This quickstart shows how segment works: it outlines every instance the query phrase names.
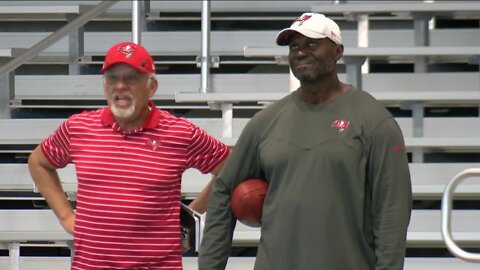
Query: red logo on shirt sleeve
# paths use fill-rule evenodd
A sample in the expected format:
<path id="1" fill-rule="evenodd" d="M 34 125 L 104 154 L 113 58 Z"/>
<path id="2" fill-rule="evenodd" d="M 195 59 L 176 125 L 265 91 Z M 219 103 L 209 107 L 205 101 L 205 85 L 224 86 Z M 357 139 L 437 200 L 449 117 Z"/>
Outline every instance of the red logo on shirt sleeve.
<path id="1" fill-rule="evenodd" d="M 393 151 L 398 151 L 396 152 L 403 151 L 405 149 L 405 145 L 401 144 L 403 145 L 396 145 L 391 148 Z"/>

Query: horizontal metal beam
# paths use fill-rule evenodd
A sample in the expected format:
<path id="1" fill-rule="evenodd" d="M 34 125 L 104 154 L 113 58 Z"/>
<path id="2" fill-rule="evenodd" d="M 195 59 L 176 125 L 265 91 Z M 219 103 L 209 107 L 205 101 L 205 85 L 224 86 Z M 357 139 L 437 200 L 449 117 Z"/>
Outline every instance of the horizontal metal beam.
<path id="1" fill-rule="evenodd" d="M 332 4 L 318 3 L 312 4 L 311 11 L 327 14 L 330 13 L 360 13 L 364 14 L 394 12 L 407 12 L 411 13 L 416 12 L 447 13 L 462 12 L 470 12 L 477 15 L 480 10 L 480 3 L 476 1 L 433 2 L 433 3 L 405 1 L 373 1 L 376 3 L 371 3 L 372 1 L 369 3 L 356 3 L 352 2 L 342 3 L 334 5 Z"/>
<path id="2" fill-rule="evenodd" d="M 345 47 L 343 57 L 356 57 L 360 56 L 373 58 L 377 57 L 386 58 L 397 56 L 409 57 L 426 56 L 480 56 L 480 46 L 435 47 L 431 46 L 422 47 L 418 46 L 410 46 L 407 47 Z M 288 56 L 288 47 L 262 47 L 244 46 L 244 56 L 249 57 L 263 57 Z"/>
<path id="3" fill-rule="evenodd" d="M 3 65 L 0 69 L 0 76 L 4 76 L 29 60 L 36 56 L 42 51 L 60 39 L 64 37 L 69 34 L 69 32 L 82 26 L 90 20 L 96 16 L 103 13 L 110 7 L 120 0 L 106 0 L 91 9 L 83 14 L 79 16 L 58 30 L 36 44 L 21 55 L 12 59 Z"/>

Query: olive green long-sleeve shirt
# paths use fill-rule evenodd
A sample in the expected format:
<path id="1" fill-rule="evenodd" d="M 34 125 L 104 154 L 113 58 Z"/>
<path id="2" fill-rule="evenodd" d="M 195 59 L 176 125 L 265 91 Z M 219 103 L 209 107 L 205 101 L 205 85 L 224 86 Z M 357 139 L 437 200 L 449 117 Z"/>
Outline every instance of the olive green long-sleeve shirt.
<path id="1" fill-rule="evenodd" d="M 215 270 L 224 269 L 229 255 L 235 222 L 230 209 L 230 195 L 235 186 L 244 179 L 256 177 L 267 179 L 269 187 L 264 206 L 260 241 L 254 270 L 292 270 L 315 269 L 338 270 L 398 270 L 403 269 L 407 229 L 411 211 L 411 182 L 402 133 L 391 114 L 377 101 L 366 92 L 352 88 L 343 95 L 329 102 L 315 105 L 302 102 L 296 92 L 271 105 L 253 117 L 246 126 L 221 174 L 216 181 L 207 212 L 206 226 L 199 256 L 199 270 Z"/>

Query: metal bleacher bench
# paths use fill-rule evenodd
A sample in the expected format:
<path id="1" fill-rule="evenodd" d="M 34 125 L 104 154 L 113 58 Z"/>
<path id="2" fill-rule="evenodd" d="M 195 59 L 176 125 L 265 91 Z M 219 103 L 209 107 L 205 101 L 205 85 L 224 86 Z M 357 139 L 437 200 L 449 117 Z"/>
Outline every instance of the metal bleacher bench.
<path id="1" fill-rule="evenodd" d="M 11 270 L 19 269 L 24 270 L 33 262 L 40 263 L 35 270 L 40 270 L 48 265 L 62 267 L 68 267 L 70 258 L 57 258 L 41 259 L 21 257 L 19 252 L 22 245 L 38 243 L 48 246 L 49 244 L 64 245 L 65 241 L 70 240 L 71 236 L 64 232 L 51 210 L 38 209 L 30 210 L 0 210 L 0 248 L 9 250 L 9 259 L 0 261 L 0 265 L 9 265 Z M 445 185 L 455 173 L 477 164 L 466 164 L 424 163 L 422 164 L 410 164 L 412 175 L 414 197 L 420 198 L 438 199 L 441 195 Z M 407 238 L 408 247 L 443 247 L 440 229 L 440 210 L 413 210 Z M 454 210 L 453 217 L 453 236 L 460 245 L 467 247 L 480 247 L 480 228 L 477 223 L 480 218 L 480 210 Z M 9 183 L 0 183 L 0 189 L 5 190 L 9 186 L 14 189 L 33 188 L 27 169 L 25 164 L 1 164 L 0 169 L 2 177 L 1 181 L 9 180 Z M 419 270 L 435 266 L 439 269 L 476 269 L 473 264 L 466 263 L 454 258 L 406 258 L 406 264 L 405 269 Z M 239 223 L 234 234 L 234 246 L 253 246 L 257 245 L 260 235 L 259 229 L 247 227 Z M 195 195 L 208 180 L 204 175 L 192 175 L 184 176 L 182 187 L 182 193 L 189 189 L 188 194 Z M 480 186 L 477 178 L 471 178 L 477 183 L 468 181 L 457 189 L 455 194 L 460 198 L 472 198 L 477 199 L 480 192 Z M 253 258 L 231 258 L 227 269 L 235 270 L 251 269 Z M 65 180 L 64 185 L 66 191 L 75 188 L 73 167 L 69 166 L 60 171 L 61 180 Z M 196 269 L 196 258 L 184 258 L 185 269 Z M 184 183 L 196 183 L 189 186 Z M 14 268 L 18 264 L 22 268 Z"/>
<path id="2" fill-rule="evenodd" d="M 346 81 L 351 84 L 362 87 L 362 80 L 361 67 L 367 58 L 373 59 L 378 58 L 390 60 L 404 60 L 409 59 L 414 60 L 419 57 L 434 57 L 439 58 L 443 61 L 450 59 L 456 59 L 450 61 L 459 61 L 476 65 L 480 65 L 480 46 L 444 46 L 440 47 L 428 46 L 396 47 L 349 47 L 345 48 L 343 56 L 343 62 L 345 63 L 347 75 Z M 262 47 L 244 46 L 244 55 L 247 57 L 266 57 L 275 58 L 279 64 L 287 64 L 286 57 L 288 53 L 288 48 L 284 47 Z"/>
<path id="3" fill-rule="evenodd" d="M 407 107 L 412 109 L 413 113 L 412 126 L 417 129 L 423 129 L 423 106 L 475 106 L 480 104 L 480 72 L 438 72 L 436 73 L 378 73 L 362 74 L 364 88 L 385 105 Z M 259 103 L 258 108 L 263 107 L 265 102 L 275 101 L 287 95 L 288 74 L 213 74 L 211 78 L 212 82 L 212 87 L 216 92 L 202 94 L 197 91 L 201 80 L 199 75 L 174 74 L 176 75 L 157 75 L 160 87 L 153 99 L 158 100 L 176 100 L 178 104 L 171 105 L 172 109 L 184 106 L 191 106 L 196 107 L 209 105 L 223 110 L 223 132 L 217 135 L 227 138 L 234 137 L 233 120 L 230 116 L 235 104 L 243 102 L 250 102 Z M 11 102 L 13 107 L 24 107 L 33 106 L 53 107 L 55 106 L 42 104 L 43 100 L 78 100 L 103 100 L 100 75 L 17 75 L 15 79 L 15 91 L 14 98 Z M 35 100 L 35 105 L 27 105 L 22 102 L 28 100 Z M 341 80 L 345 79 L 346 74 L 339 74 Z M 415 134 L 411 136 L 422 137 Z"/>
<path id="4" fill-rule="evenodd" d="M 228 101 L 235 102 L 246 98 L 250 101 L 274 101 L 288 94 L 289 73 L 281 74 L 211 74 L 211 85 L 214 92 L 204 94 L 197 92 L 201 77 L 197 74 L 156 74 L 160 86 L 153 99 L 175 99 L 179 102 L 189 102 L 204 103 L 212 101 L 224 102 Z M 480 72 L 433 72 L 431 73 L 375 73 L 363 74 L 363 86 L 366 91 L 371 92 L 387 105 L 391 105 L 396 100 L 399 105 L 402 100 L 411 101 L 416 97 L 421 98 L 427 103 L 448 103 L 449 99 L 453 104 L 463 102 L 470 103 L 477 102 L 476 96 L 479 92 L 480 86 Z M 35 100 L 40 102 L 44 100 L 104 100 L 101 75 L 15 75 L 14 101 L 19 104 L 24 100 Z M 342 73 L 338 75 L 342 81 L 346 79 L 346 74 Z M 448 95 L 442 99 L 441 95 Z"/>
<path id="5" fill-rule="evenodd" d="M 435 16 L 441 16 L 453 18 L 458 17 L 477 19 L 480 9 L 480 4 L 476 1 L 434 1 L 430 2 L 420 1 L 346 1 L 335 5 L 318 2 L 313 4 L 311 11 L 316 12 L 325 13 L 330 15 L 335 14 L 340 14 L 350 20 L 356 20 L 358 24 L 359 36 L 359 40 L 368 40 L 370 32 L 368 25 L 369 19 L 377 16 L 394 18 L 403 16 L 413 20 L 414 40 L 415 46 L 424 47 L 435 47 L 431 42 L 429 21 Z M 415 70 L 421 72 L 428 70 L 427 62 L 425 56 L 418 56 L 415 62 Z M 345 59 L 360 64 L 364 59 Z M 466 46 L 471 46 L 479 43 L 472 43 Z M 367 47 L 365 43 L 359 47 Z M 373 44 L 368 47 L 378 47 Z"/>
<path id="6" fill-rule="evenodd" d="M 149 31 L 142 33 L 142 43 L 156 59 L 158 64 L 197 64 L 195 57 L 201 54 L 201 31 Z M 239 58 L 244 56 L 244 45 L 254 48 L 269 48 L 275 46 L 274 40 L 278 31 L 267 31 L 263 30 L 253 31 L 216 31 L 210 31 L 211 56 L 219 56 L 219 64 L 233 64 L 270 63 L 266 59 L 254 58 Z M 131 32 L 84 32 L 84 52 L 80 59 L 85 64 L 102 62 L 99 60 L 94 60 L 94 56 L 102 57 L 111 44 L 131 39 Z M 430 34 L 432 47 L 465 47 L 480 43 L 480 29 L 433 29 Z M 410 47 L 414 45 L 414 31 L 407 29 L 398 29 L 394 30 L 370 30 L 370 47 Z M 1 32 L 0 37 L 0 48 L 14 48 L 18 47 L 29 48 L 50 34 L 45 32 Z M 68 63 L 69 47 L 68 38 L 63 38 L 39 54 L 39 56 L 30 61 L 34 63 Z M 342 32 L 342 37 L 347 48 L 346 53 L 349 49 L 357 46 L 357 30 L 346 30 Z M 168 56 L 192 56 L 192 58 L 176 60 Z M 229 59 L 222 56 L 236 56 L 240 59 Z"/>
<path id="7" fill-rule="evenodd" d="M 416 13 L 421 12 L 437 14 L 448 14 L 452 15 L 456 13 L 465 14 L 475 17 L 479 15 L 476 11 L 480 10 L 480 3 L 473 1 L 443 1 L 427 3 L 422 1 L 358 1 L 348 2 L 344 3 L 340 3 L 336 5 L 319 2 L 312 4 L 312 12 L 318 12 L 328 14 L 333 14 L 337 13 L 342 14 L 370 14 L 379 13 L 383 14 L 388 13 Z"/>
<path id="8" fill-rule="evenodd" d="M 0 163 L 0 191 L 5 192 L 24 192 L 29 193 L 38 192 L 35 188 L 29 173 L 27 164 L 5 163 Z M 182 186 L 181 190 L 183 199 L 194 199 L 198 194 L 206 185 L 211 178 L 211 174 L 205 174 L 193 169 L 189 169 L 182 175 Z M 76 173 L 73 165 L 71 164 L 64 168 L 57 170 L 64 190 L 72 200 L 74 199 L 77 188 L 77 184 Z M 17 195 L 5 195 L 0 197 L 7 198 L 15 197 Z"/>
<path id="9" fill-rule="evenodd" d="M 336 13 L 366 12 L 370 13 L 403 12 L 431 12 L 452 14 L 457 12 L 463 14 L 467 12 L 473 13 L 476 9 L 480 9 L 479 5 L 473 1 L 452 1 L 445 3 L 440 2 L 428 3 L 409 1 L 406 3 L 402 1 L 396 1 L 396 3 L 389 3 L 392 1 L 374 1 L 383 3 L 378 4 L 371 1 L 357 1 L 349 3 L 334 4 L 330 1 L 326 1 L 322 3 L 318 1 L 280 1 L 273 9 L 270 1 L 253 1 L 249 2 L 239 1 L 230 1 L 220 2 L 212 1 L 211 8 L 211 12 L 306 12 L 309 8 L 314 12 L 321 12 L 329 14 Z M 189 1 L 173 1 L 169 2 L 161 1 L 150 1 L 150 8 L 152 11 L 165 12 L 200 12 L 201 6 L 197 1 L 191 0 Z M 55 1 L 58 5 L 63 6 L 75 4 L 98 4 L 101 0 L 89 0 L 87 1 Z M 109 12 L 124 12 L 130 8 L 128 1 L 123 1 L 113 6 Z M 20 1 L 26 3 L 18 4 L 19 1 L 1 1 L 6 5 L 34 5 L 39 1 Z M 52 6 L 52 3 L 47 3 L 42 6 Z"/>
<path id="10" fill-rule="evenodd" d="M 407 257 L 405 260 L 404 270 L 424 270 L 428 269 L 443 270 L 475 270 L 479 266 L 472 263 L 468 263 L 456 258 L 441 257 L 433 258 L 421 258 Z M 70 257 L 21 257 L 20 260 L 21 270 L 49 270 L 53 269 L 58 270 L 70 270 Z M 225 270 L 252 270 L 254 265 L 255 257 L 230 257 Z M 183 270 L 194 270 L 198 269 L 197 263 L 198 257 L 183 257 Z M 8 266 L 8 259 L 0 257 L 0 269 L 6 269 Z"/>
<path id="11" fill-rule="evenodd" d="M 287 1 L 278 3 L 274 10 L 272 10 L 271 3 L 270 1 L 253 1 L 249 2 L 237 1 L 231 1 L 221 2 L 213 1 L 211 4 L 211 12 L 246 12 L 250 11 L 263 12 L 270 12 L 274 11 L 279 12 L 283 11 L 296 12 L 294 11 L 301 12 L 310 8 L 315 1 L 297 1 L 293 2 Z M 150 13 L 163 12 L 175 12 L 179 13 L 184 12 L 201 12 L 201 3 L 195 0 L 185 1 L 159 1 L 145 0 L 149 3 Z M 69 1 L 58 0 L 56 1 L 42 1 L 42 7 L 46 8 L 54 5 L 65 6 L 83 4 L 95 5 L 101 2 L 101 0 L 91 0 Z M 128 15 L 131 11 L 131 1 L 121 1 L 110 8 L 105 15 L 112 14 L 123 14 Z M 27 5 L 38 6 L 40 1 L 31 0 L 13 1 L 1 0 L 0 6 L 4 5 L 29 6 Z"/>
<path id="12" fill-rule="evenodd" d="M 243 55 L 243 46 L 247 44 L 257 47 L 275 47 L 275 38 L 278 31 L 266 30 L 254 30 L 232 31 L 212 30 L 210 34 L 212 46 L 212 55 Z M 193 42 L 201 40 L 201 33 L 197 31 L 150 31 L 142 33 L 142 44 L 154 55 L 191 55 L 200 52 L 200 44 Z M 478 43 L 479 39 L 478 34 L 480 30 L 475 28 L 466 28 L 464 29 L 432 29 L 430 34 L 431 38 L 431 46 L 467 46 Z M 414 32 L 410 29 L 401 29 L 387 30 L 375 29 L 370 31 L 370 46 L 377 47 L 406 47 L 414 45 Z M 131 32 L 85 32 L 85 55 L 104 55 L 109 44 L 130 39 Z M 18 47 L 18 39 L 22 40 L 21 46 L 29 47 L 50 34 L 49 32 L 1 32 L 0 48 Z M 45 50 L 41 55 L 63 55 L 68 54 L 68 42 L 66 37 Z M 342 33 L 342 39 L 346 47 L 356 47 L 357 30 L 345 29 Z"/>
<path id="13" fill-rule="evenodd" d="M 19 268 L 13 268 L 20 264 L 20 256 L 19 252 L 21 244 L 27 241 L 47 241 L 61 243 L 68 240 L 71 240 L 71 236 L 64 231 L 51 210 L 0 210 L 0 220 L 5 221 L 0 224 L 0 245 L 5 249 L 9 249 L 9 262 L 12 270 Z M 408 229 L 407 242 L 407 247 L 443 247 L 444 245 L 440 229 L 440 210 L 413 210 L 410 224 Z M 460 245 L 467 247 L 478 247 L 480 244 L 480 228 L 477 223 L 480 218 L 480 210 L 453 210 L 453 217 L 455 221 L 452 225 L 453 236 Z M 260 232 L 259 228 L 253 228 L 237 223 L 233 238 L 233 244 L 236 246 L 257 246 L 260 236 Z M 414 265 L 422 260 L 415 261 L 409 262 Z M 456 262 L 461 265 L 466 263 Z M 196 263 L 190 261 L 186 263 Z"/>
<path id="14" fill-rule="evenodd" d="M 221 133 L 214 134 L 226 138 L 238 137 L 232 116 L 234 109 L 253 108 L 261 109 L 268 103 L 279 100 L 288 94 L 288 74 L 211 74 L 211 85 L 215 92 L 205 93 L 199 93 L 200 76 L 195 74 L 160 75 L 156 76 L 159 81 L 159 88 L 153 98 L 154 100 L 165 101 L 162 108 L 168 109 L 191 108 L 210 108 L 222 111 L 222 122 L 218 126 L 223 128 Z M 369 92 L 381 102 L 387 106 L 398 106 L 404 109 L 412 110 L 413 114 L 411 125 L 416 131 L 422 131 L 424 123 L 423 108 L 429 106 L 469 106 L 474 107 L 480 105 L 480 72 L 437 72 L 433 73 L 375 73 L 363 74 L 364 89 Z M 72 100 L 76 101 L 105 100 L 101 89 L 102 79 L 100 75 L 16 75 L 15 80 L 15 92 L 10 104 L 12 108 L 31 107 L 89 107 L 81 104 L 74 105 L 62 102 Z M 423 137 L 423 132 L 413 133 L 410 137 Z M 341 80 L 345 80 L 346 74 L 338 74 Z M 58 102 L 53 106 L 51 100 Z M 89 105 L 96 108 L 100 105 Z"/>
<path id="15" fill-rule="evenodd" d="M 417 148 L 421 148 L 424 143 L 432 143 L 432 147 L 441 147 L 449 145 L 455 147 L 454 145 L 466 144 L 467 147 L 473 146 L 471 143 L 475 144 L 476 138 L 469 140 L 447 139 L 439 139 L 425 138 L 424 125 L 425 120 L 423 108 L 427 105 L 442 105 L 465 106 L 465 105 L 476 106 L 480 103 L 480 93 L 477 88 L 470 91 L 451 91 L 447 92 L 439 91 L 381 91 L 377 92 L 369 91 L 374 97 L 385 104 L 395 104 L 412 109 L 412 116 L 410 124 L 414 131 L 406 140 L 407 147 Z M 274 101 L 288 94 L 271 93 L 188 93 L 176 93 L 176 102 L 203 102 L 209 104 L 212 109 L 218 108 L 222 110 L 222 114 L 223 128 L 222 137 L 227 138 L 233 137 L 233 104 L 242 101 Z M 421 162 L 423 153 L 419 152 L 414 154 L 415 161 Z M 452 117 L 451 121 L 455 121 Z"/>
<path id="16" fill-rule="evenodd" d="M 51 211 L 47 210 L 0 210 L 0 220 L 9 221 L 0 223 L 0 241 L 5 249 L 9 249 L 10 258 L 0 261 L 0 265 L 21 265 L 21 270 L 27 270 L 32 263 L 38 263 L 36 270 L 55 265 L 68 267 L 68 258 L 52 258 L 46 259 L 28 258 L 19 256 L 19 248 L 26 241 L 49 241 L 57 244 L 70 239 L 69 235 L 64 232 Z M 446 184 L 454 174 L 466 168 L 475 166 L 477 164 L 459 163 L 410 163 L 414 197 L 418 199 L 439 199 Z M 57 127 L 63 119 L 5 119 L 0 122 L 1 129 L 5 131 L 0 136 L 0 144 L 15 144 L 24 141 L 31 143 L 38 143 L 40 139 Z M 409 247 L 443 247 L 440 229 L 440 210 L 414 210 L 407 239 Z M 451 138 L 449 142 L 439 148 L 446 149 L 458 147 L 463 143 L 463 148 L 472 148 L 458 135 L 465 134 L 474 135 L 479 133 L 478 118 L 460 118 L 453 122 L 445 121 L 449 119 L 426 118 L 425 129 L 426 135 L 431 137 L 442 135 Z M 454 210 L 453 219 L 453 224 L 454 237 L 459 244 L 468 247 L 480 247 L 480 231 L 477 222 L 480 217 L 480 210 Z M 467 263 L 454 258 L 405 258 L 405 269 L 409 270 L 432 269 L 447 269 L 470 270 L 477 269 L 478 265 Z M 33 189 L 25 164 L 1 164 L 0 171 L 5 185 L 15 189 L 22 189 L 22 182 L 24 188 Z M 259 235 L 259 230 L 239 224 L 234 235 L 234 246 L 254 246 L 258 243 Z M 182 192 L 184 196 L 194 196 L 210 177 L 200 174 L 183 176 Z M 474 178 L 472 182 L 467 182 L 458 188 L 456 195 L 460 198 L 477 199 L 480 191 L 478 179 Z M 251 269 L 253 262 L 253 258 L 231 258 L 227 270 L 240 270 Z M 65 180 L 64 186 L 66 191 L 75 192 L 75 182 L 73 169 L 70 165 L 66 170 L 60 170 L 61 178 Z M 218 134 L 218 119 L 195 119 L 196 123 L 208 130 Z M 412 132 L 410 123 L 411 119 L 406 118 L 397 120 L 406 136 Z M 185 269 L 196 269 L 196 258 L 184 258 Z M 239 128 L 243 127 L 248 119 L 235 120 Z M 447 123 L 460 125 L 462 129 L 452 129 Z M 428 145 L 433 146 L 435 141 L 443 138 L 433 138 Z M 475 149 L 480 149 L 480 142 L 476 141 Z M 28 128 L 31 132 L 19 132 L 24 128 Z M 472 139 L 469 143 L 475 143 L 476 139 Z"/>
<path id="17" fill-rule="evenodd" d="M 48 15 L 50 18 L 61 17 L 65 18 L 68 14 L 78 14 L 82 13 L 92 7 L 91 6 L 83 5 L 54 5 L 50 6 L 40 5 L 19 5 L 17 0 L 16 3 L 9 5 L 4 5 L 0 4 L 0 16 L 9 15 L 23 15 L 21 16 L 30 15 Z"/>
<path id="18" fill-rule="evenodd" d="M 0 49 L 0 58 L 9 58 L 14 57 L 18 55 L 22 52 L 24 51 L 24 49 L 12 48 L 4 48 Z"/>
<path id="19" fill-rule="evenodd" d="M 422 72 L 428 71 L 428 62 L 435 58 L 453 59 L 478 65 L 480 64 L 480 42 L 473 42 L 461 45 L 437 45 L 432 43 L 431 34 L 434 30 L 429 29 L 428 22 L 434 15 L 450 16 L 461 15 L 477 19 L 480 11 L 480 3 L 469 1 L 441 2 L 436 1 L 431 3 L 406 1 L 378 1 L 374 3 L 367 1 L 348 1 L 340 4 L 316 3 L 312 4 L 312 11 L 328 14 L 341 14 L 349 19 L 358 20 L 358 34 L 357 43 L 353 46 L 345 44 L 346 48 L 344 54 L 343 61 L 346 65 L 347 73 L 347 82 L 362 88 L 361 67 L 367 59 L 380 58 L 394 60 L 408 60 L 415 64 L 415 71 Z M 359 44 L 359 39 L 369 40 L 371 32 L 367 24 L 362 24 L 370 19 L 363 15 L 382 14 L 382 17 L 389 13 L 394 17 L 400 14 L 407 14 L 414 20 L 413 27 L 413 43 L 409 46 L 396 45 L 382 46 L 375 44 Z M 274 57 L 278 63 L 286 63 L 287 48 L 277 47 L 264 47 L 251 44 L 245 46 L 244 55 L 248 57 Z M 395 29 L 389 29 L 393 34 Z"/>
<path id="20" fill-rule="evenodd" d="M 388 59 L 403 58 L 409 59 L 420 56 L 428 56 L 432 57 L 434 56 L 446 58 L 453 57 L 462 57 L 465 59 L 480 55 L 480 48 L 477 46 L 472 45 L 472 46 L 424 46 L 400 47 L 346 47 L 343 54 L 344 58 L 355 57 L 364 57 Z M 264 47 L 244 46 L 244 55 L 248 57 L 285 57 L 288 53 L 288 47 Z"/>
<path id="21" fill-rule="evenodd" d="M 480 118 L 472 117 L 435 117 L 423 119 L 423 137 L 415 137 L 415 126 L 411 123 L 415 120 L 408 118 L 396 118 L 404 134 L 407 151 L 421 150 L 427 152 L 480 152 L 480 139 L 477 134 L 480 134 L 478 129 Z M 32 149 L 25 149 L 25 146 L 34 146 L 56 129 L 63 119 L 0 119 L 0 152 L 21 153 L 29 153 Z M 233 119 L 232 124 L 232 137 L 227 137 L 223 136 L 223 121 L 218 118 L 187 118 L 190 120 L 208 133 L 230 146 L 234 146 L 238 137 L 249 118 L 243 118 Z"/>
<path id="22" fill-rule="evenodd" d="M 453 177 L 457 173 L 465 169 L 478 167 L 479 165 L 475 163 L 409 163 L 412 180 L 412 186 L 414 199 L 419 200 L 429 199 L 436 200 L 440 199 L 447 184 Z M 9 191 L 32 193 L 36 192 L 26 164 L 16 164 L 2 163 L 0 166 L 0 191 L 5 193 Z M 203 174 L 193 169 L 189 169 L 183 174 L 181 191 L 183 199 L 191 199 L 195 198 L 211 178 L 210 174 Z M 456 189 L 455 198 L 475 200 L 480 200 L 480 178 L 472 177 Z M 59 175 L 65 192 L 70 195 L 70 198 L 74 198 L 77 186 L 74 166 L 69 164 L 66 168 L 58 170 Z M 2 195 L 3 199 L 15 198 L 16 195 Z"/>
<path id="23" fill-rule="evenodd" d="M 477 152 L 480 148 L 480 138 L 478 138 L 480 123 L 479 125 L 480 118 L 474 117 L 428 117 L 424 119 L 424 137 L 413 137 L 414 129 L 411 118 L 400 118 L 396 118 L 405 137 L 407 150 L 414 148 L 437 148 L 443 151 L 454 151 L 461 152 L 469 149 Z M 0 119 L 0 146 L 13 146 L 36 145 L 44 138 L 52 133 L 64 119 Z M 233 119 L 233 127 L 235 128 L 234 137 L 222 137 L 222 120 L 218 118 L 187 118 L 192 122 L 202 128 L 208 133 L 231 146 L 235 145 L 236 139 L 249 119 L 247 118 L 237 118 Z M 29 153 L 31 150 L 23 150 L 19 148 L 8 149 L 0 148 L 0 152 Z"/>
<path id="24" fill-rule="evenodd" d="M 480 140 L 476 134 L 480 134 L 480 119 L 476 117 L 463 117 L 447 118 L 436 117 L 424 119 L 424 138 L 412 138 L 413 130 L 410 118 L 396 118 L 406 139 L 407 152 L 417 149 L 422 149 L 426 152 L 480 152 Z M 0 152 L 29 153 L 31 149 L 23 149 L 23 145 L 36 145 L 57 128 L 64 119 L 0 119 L 0 146 L 12 146 L 6 150 L 1 148 Z M 464 169 L 478 166 L 474 163 L 421 163 L 411 162 L 410 166 L 415 199 L 439 199 L 447 182 L 457 173 Z M 20 191 L 33 192 L 34 188 L 26 164 L 5 163 L 0 165 L 0 190 L 9 191 Z M 212 118 L 191 118 L 190 120 L 205 130 L 210 134 L 227 142 L 234 142 L 249 119 L 238 118 L 234 120 L 235 139 L 221 138 L 221 120 Z M 204 175 L 196 170 L 190 169 L 185 172 L 182 179 L 182 198 L 189 199 L 194 198 L 210 179 L 210 175 Z M 65 190 L 71 197 L 76 191 L 76 178 L 73 166 L 69 165 L 64 169 L 58 170 Z M 480 191 L 480 182 L 470 181 L 459 187 L 457 196 L 467 199 L 476 200 Z"/>

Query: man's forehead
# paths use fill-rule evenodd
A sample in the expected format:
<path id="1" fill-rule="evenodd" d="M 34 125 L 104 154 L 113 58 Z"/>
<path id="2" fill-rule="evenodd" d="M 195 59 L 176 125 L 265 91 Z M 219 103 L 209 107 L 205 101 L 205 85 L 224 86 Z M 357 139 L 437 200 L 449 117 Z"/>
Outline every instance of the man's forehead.
<path id="1" fill-rule="evenodd" d="M 113 65 L 104 72 L 109 73 L 140 73 L 140 72 L 128 64 L 122 63 L 118 63 Z"/>
<path id="2" fill-rule="evenodd" d="M 320 41 L 326 38 L 321 38 L 317 39 L 308 37 L 298 32 L 294 31 L 292 31 L 292 33 L 288 35 L 288 44 L 290 44 L 292 42 L 301 40 L 312 41 Z"/>

